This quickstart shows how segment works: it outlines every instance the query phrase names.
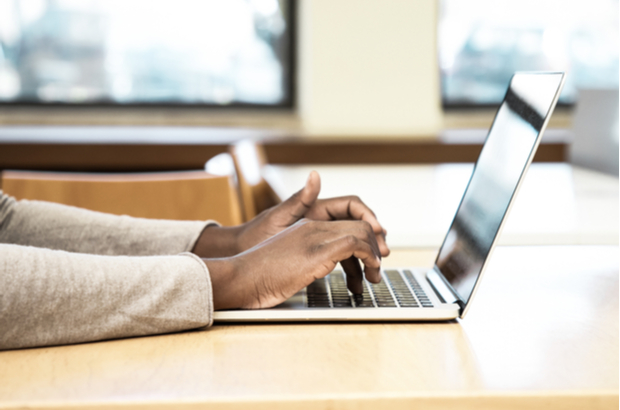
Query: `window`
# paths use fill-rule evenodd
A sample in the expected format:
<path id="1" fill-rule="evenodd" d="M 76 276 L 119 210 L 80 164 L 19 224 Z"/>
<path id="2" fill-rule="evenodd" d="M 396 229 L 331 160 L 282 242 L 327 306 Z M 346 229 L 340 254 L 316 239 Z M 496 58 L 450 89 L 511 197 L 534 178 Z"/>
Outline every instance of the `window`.
<path id="1" fill-rule="evenodd" d="M 293 63 L 292 49 L 293 5 L 290 0 L 0 0 L 0 103 L 97 105 L 101 104 L 158 105 L 292 106 Z"/>
<path id="2" fill-rule="evenodd" d="M 579 88 L 605 88 L 618 87 L 618 0 L 441 0 L 438 44 L 442 86 L 442 98 L 445 106 L 500 104 L 511 76 L 516 71 L 542 70 L 567 71 L 567 80 L 559 103 L 570 104 L 575 101 Z"/>

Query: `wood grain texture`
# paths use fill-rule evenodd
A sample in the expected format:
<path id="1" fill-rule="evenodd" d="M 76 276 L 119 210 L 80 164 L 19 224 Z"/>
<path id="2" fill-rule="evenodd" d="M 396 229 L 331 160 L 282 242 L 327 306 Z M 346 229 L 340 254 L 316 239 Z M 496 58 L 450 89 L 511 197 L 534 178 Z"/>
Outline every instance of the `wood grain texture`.
<path id="1" fill-rule="evenodd" d="M 359 409 L 393 408 L 458 409 L 618 409 L 618 247 L 570 246 L 562 247 L 498 247 L 469 315 L 463 320 L 446 323 L 343 323 L 219 325 L 207 330 L 78 345 L 0 352 L 0 409 L 61 407 L 109 409 L 140 408 L 167 409 L 173 408 L 270 409 L 290 408 Z M 397 251 L 383 261 L 385 266 L 431 264 L 435 250 Z"/>
<path id="2" fill-rule="evenodd" d="M 476 162 L 482 148 L 482 143 L 459 143 L 447 144 L 439 141 L 385 142 L 371 142 L 357 141 L 355 142 L 309 142 L 305 143 L 285 142 L 266 144 L 265 149 L 270 163 L 277 164 L 340 164 L 419 163 L 424 164 L 435 163 Z M 540 145 L 534 159 L 538 162 L 561 162 L 566 160 L 565 143 L 549 143 Z"/>
<path id="3" fill-rule="evenodd" d="M 66 143 L 62 144 L 44 143 L 0 143 L 0 169 L 85 171 L 113 171 L 118 172 L 184 170 L 201 169 L 209 158 L 228 150 L 228 144 L 220 142 L 206 143 L 197 144 L 112 144 Z M 347 142 L 281 139 L 263 141 L 268 162 L 274 164 L 392 164 L 470 162 L 475 162 L 482 147 L 481 143 L 448 144 L 440 142 L 422 141 L 392 142 L 371 142 L 353 139 Z M 541 143 L 534 160 L 538 162 L 561 162 L 567 159 L 567 144 L 561 142 Z"/>
<path id="4" fill-rule="evenodd" d="M 203 171 L 142 174 L 116 174 L 112 175 L 40 172 L 3 171 L 2 176 L 2 188 L 5 193 L 19 199 L 39 200 L 59 203 L 112 214 L 148 218 L 182 220 L 216 220 L 226 226 L 241 224 L 241 211 L 237 191 L 230 177 L 210 175 Z"/>

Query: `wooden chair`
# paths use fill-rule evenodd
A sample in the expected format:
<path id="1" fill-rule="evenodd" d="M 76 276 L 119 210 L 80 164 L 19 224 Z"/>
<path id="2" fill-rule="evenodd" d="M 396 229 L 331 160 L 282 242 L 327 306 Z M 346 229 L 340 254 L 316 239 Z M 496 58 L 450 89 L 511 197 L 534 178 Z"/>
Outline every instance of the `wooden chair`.
<path id="1" fill-rule="evenodd" d="M 243 210 L 244 220 L 249 221 L 262 211 L 282 202 L 282 200 L 272 187 L 265 179 L 262 172 L 263 167 L 267 164 L 266 156 L 263 147 L 250 140 L 243 140 L 229 147 L 229 151 L 233 161 L 236 172 L 237 182 Z"/>
<path id="2" fill-rule="evenodd" d="M 2 191 L 18 199 L 43 200 L 114 214 L 148 218 L 182 220 L 202 220 L 213 219 L 227 226 L 236 225 L 242 223 L 242 212 L 237 190 L 234 181 L 228 176 L 214 176 L 201 171 L 133 174 L 93 174 L 19 171 L 3 171 L 2 176 Z"/>

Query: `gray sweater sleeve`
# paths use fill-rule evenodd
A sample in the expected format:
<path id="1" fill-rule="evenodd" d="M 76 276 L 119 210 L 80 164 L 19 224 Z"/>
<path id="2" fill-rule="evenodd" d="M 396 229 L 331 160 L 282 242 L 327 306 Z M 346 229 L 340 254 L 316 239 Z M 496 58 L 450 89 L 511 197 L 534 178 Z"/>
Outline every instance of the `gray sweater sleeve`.
<path id="1" fill-rule="evenodd" d="M 188 253 L 208 222 L 184 222 L 153 220 L 115 216 L 49 203 L 33 201 L 16 201 L 0 192 L 0 350 L 7 349 L 82 342 L 171 332 L 207 326 L 212 323 L 212 291 L 207 266 L 195 255 Z"/>
<path id="2" fill-rule="evenodd" d="M 174 221 L 138 218 L 112 215 L 48 202 L 23 200 L 19 201 L 0 192 L 0 243 L 23 245 L 74 252 L 104 255 L 132 255 L 136 256 L 155 255 L 171 255 L 190 251 L 203 230 L 211 221 Z"/>

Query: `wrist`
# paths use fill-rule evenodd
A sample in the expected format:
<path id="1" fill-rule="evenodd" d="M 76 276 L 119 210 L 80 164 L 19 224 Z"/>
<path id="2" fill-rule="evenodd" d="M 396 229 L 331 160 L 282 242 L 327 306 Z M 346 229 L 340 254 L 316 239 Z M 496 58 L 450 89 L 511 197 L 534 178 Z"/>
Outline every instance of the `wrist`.
<path id="1" fill-rule="evenodd" d="M 241 297 L 243 294 L 242 284 L 239 283 L 237 272 L 235 267 L 234 258 L 217 258 L 213 259 L 202 259 L 208 268 L 211 281 L 214 310 L 232 309 L 239 308 L 243 305 L 243 301 Z"/>
<path id="2" fill-rule="evenodd" d="M 240 253 L 238 243 L 239 227 L 224 227 L 212 224 L 204 228 L 191 252 L 202 258 L 219 258 L 232 256 Z"/>

